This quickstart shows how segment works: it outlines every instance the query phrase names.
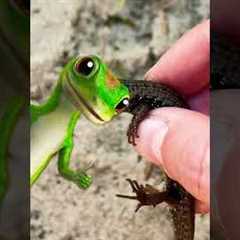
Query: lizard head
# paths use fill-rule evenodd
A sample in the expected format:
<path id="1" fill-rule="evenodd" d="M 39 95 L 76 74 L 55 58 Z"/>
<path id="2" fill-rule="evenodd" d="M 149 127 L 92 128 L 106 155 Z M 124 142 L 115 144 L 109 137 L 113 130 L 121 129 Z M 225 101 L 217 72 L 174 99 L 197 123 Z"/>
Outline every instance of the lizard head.
<path id="1" fill-rule="evenodd" d="M 129 98 L 129 92 L 127 87 L 117 79 L 100 58 L 94 55 L 91 55 L 72 59 L 65 67 L 62 73 L 62 82 L 64 91 L 78 109 L 79 108 L 88 119 L 95 123 L 103 123 L 111 120 L 116 115 L 127 107 Z"/>

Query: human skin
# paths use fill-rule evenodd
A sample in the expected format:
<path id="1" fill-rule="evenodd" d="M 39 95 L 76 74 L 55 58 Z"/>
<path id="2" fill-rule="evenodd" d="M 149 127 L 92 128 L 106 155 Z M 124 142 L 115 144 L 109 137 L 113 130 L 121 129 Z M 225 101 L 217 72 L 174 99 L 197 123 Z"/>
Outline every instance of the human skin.
<path id="1" fill-rule="evenodd" d="M 210 166 L 210 138 L 209 119 L 208 115 L 209 109 L 209 66 L 210 62 L 209 58 L 210 44 L 209 21 L 204 21 L 185 34 L 172 48 L 168 50 L 154 66 L 146 73 L 145 78 L 149 80 L 167 84 L 186 97 L 191 110 L 176 108 L 162 108 L 151 111 L 147 119 L 142 122 L 139 127 L 139 137 L 137 140 L 136 150 L 150 161 L 162 167 L 169 177 L 177 181 L 189 192 L 196 198 L 196 212 L 209 212 Z"/>

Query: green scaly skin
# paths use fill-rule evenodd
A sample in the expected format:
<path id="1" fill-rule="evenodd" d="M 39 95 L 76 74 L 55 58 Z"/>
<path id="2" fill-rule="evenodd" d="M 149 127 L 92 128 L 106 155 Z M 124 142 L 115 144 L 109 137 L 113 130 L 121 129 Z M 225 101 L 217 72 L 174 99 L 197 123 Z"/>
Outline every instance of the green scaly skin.
<path id="1" fill-rule="evenodd" d="M 102 124 L 109 121 L 121 111 L 122 103 L 124 100 L 129 98 L 129 93 L 127 87 L 121 83 L 111 72 L 98 56 L 87 56 L 85 57 L 78 57 L 73 59 L 65 66 L 57 83 L 53 91 L 47 100 L 43 104 L 37 105 L 31 104 L 31 185 L 35 182 L 47 166 L 54 155 L 58 154 L 58 169 L 61 175 L 68 180 L 73 182 L 81 188 L 85 189 L 90 186 L 92 179 L 84 170 L 74 170 L 70 168 L 72 150 L 74 146 L 73 141 L 74 130 L 82 112 L 88 119 L 97 124 Z M 89 70 L 87 64 L 90 64 Z"/>

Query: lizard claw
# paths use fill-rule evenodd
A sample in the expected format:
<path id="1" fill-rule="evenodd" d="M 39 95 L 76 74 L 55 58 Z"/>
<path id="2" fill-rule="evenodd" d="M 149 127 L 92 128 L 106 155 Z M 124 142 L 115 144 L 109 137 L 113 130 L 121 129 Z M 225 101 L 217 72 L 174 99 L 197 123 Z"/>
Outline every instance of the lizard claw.
<path id="1" fill-rule="evenodd" d="M 143 206 L 145 206 L 143 204 L 139 203 L 138 204 L 135 210 L 135 213 L 138 212 L 139 209 Z"/>
<path id="2" fill-rule="evenodd" d="M 139 138 L 138 129 L 139 124 L 141 123 L 143 119 L 145 119 L 148 114 L 149 110 L 148 106 L 144 105 L 140 108 L 141 109 L 136 108 L 133 113 L 134 116 L 133 117 L 128 129 L 127 134 L 128 138 L 128 142 L 133 145 L 136 145 L 136 138 Z"/>
<path id="3" fill-rule="evenodd" d="M 84 170 L 83 171 L 83 172 L 87 172 L 89 169 L 93 168 L 94 164 L 95 164 L 95 160 L 93 160 L 87 165 L 89 166 L 86 166 Z"/>
<path id="4" fill-rule="evenodd" d="M 140 187 L 136 180 L 126 179 L 126 181 L 128 181 L 131 187 L 133 192 L 137 193 L 140 188 Z"/>
<path id="5" fill-rule="evenodd" d="M 137 125 L 133 123 L 131 124 L 130 124 L 127 132 L 128 140 L 129 143 L 135 146 L 136 144 L 136 143 L 135 139 L 139 137 L 138 133 L 137 129 L 138 131 Z"/>

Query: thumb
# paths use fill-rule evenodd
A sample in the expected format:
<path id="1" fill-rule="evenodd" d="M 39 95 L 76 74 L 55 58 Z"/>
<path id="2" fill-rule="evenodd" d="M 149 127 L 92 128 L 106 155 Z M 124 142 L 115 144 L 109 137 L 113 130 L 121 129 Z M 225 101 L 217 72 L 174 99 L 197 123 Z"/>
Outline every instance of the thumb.
<path id="1" fill-rule="evenodd" d="M 209 186 L 210 182 L 209 157 L 209 140 L 209 119 L 206 115 L 185 109 L 174 108 L 163 108 L 152 111 L 147 119 L 142 122 L 139 127 L 139 136 L 137 143 L 136 150 L 142 155 L 157 165 L 161 165 L 169 177 L 177 181 L 199 201 L 201 205 L 205 205 L 205 211 L 209 206 Z"/>

